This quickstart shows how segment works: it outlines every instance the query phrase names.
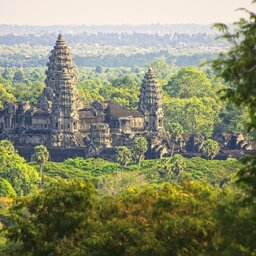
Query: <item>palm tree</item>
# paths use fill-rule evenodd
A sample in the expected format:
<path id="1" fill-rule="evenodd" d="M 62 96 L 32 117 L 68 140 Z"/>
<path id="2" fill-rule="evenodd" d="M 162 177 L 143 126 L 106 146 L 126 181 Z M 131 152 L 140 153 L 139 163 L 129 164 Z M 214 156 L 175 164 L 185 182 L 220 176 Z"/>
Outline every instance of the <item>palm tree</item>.
<path id="1" fill-rule="evenodd" d="M 146 152 L 148 148 L 148 144 L 147 140 L 143 137 L 136 137 L 133 141 L 132 149 L 133 153 L 133 157 L 137 164 L 139 165 L 139 169 L 140 169 L 140 165 L 141 161 L 144 157 L 144 155 Z"/>
<path id="2" fill-rule="evenodd" d="M 219 146 L 218 142 L 215 141 L 211 139 L 207 139 L 203 144 L 202 149 L 202 153 L 206 154 L 207 155 L 207 159 L 210 160 L 211 160 L 218 154 L 220 150 L 220 146 Z"/>
<path id="3" fill-rule="evenodd" d="M 48 161 L 49 157 L 49 152 L 45 146 L 41 145 L 34 147 L 34 153 L 32 157 L 34 161 L 38 163 L 40 166 L 40 188 L 42 188 L 43 184 L 43 169 L 46 162 Z"/>
<path id="4" fill-rule="evenodd" d="M 123 146 L 119 146 L 118 148 L 117 146 L 116 155 L 116 160 L 122 167 L 122 171 L 123 173 L 123 168 L 130 162 L 132 158 L 132 154 L 130 150 L 130 149 L 126 148 L 128 147 Z"/>

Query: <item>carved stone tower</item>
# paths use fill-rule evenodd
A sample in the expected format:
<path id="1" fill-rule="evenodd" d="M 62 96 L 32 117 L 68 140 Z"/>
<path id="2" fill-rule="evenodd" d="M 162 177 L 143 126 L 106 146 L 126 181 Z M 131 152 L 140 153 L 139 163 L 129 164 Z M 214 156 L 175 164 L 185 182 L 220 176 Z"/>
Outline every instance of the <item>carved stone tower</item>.
<path id="1" fill-rule="evenodd" d="M 39 107 L 51 114 L 52 133 L 51 136 L 51 146 L 64 147 L 73 147 L 79 145 L 78 133 L 79 117 L 77 112 L 81 106 L 81 105 L 76 88 L 76 84 L 75 67 L 71 53 L 65 41 L 64 37 L 60 34 L 52 51 L 49 58 L 48 67 L 46 73 L 47 77 L 45 81 L 46 87 L 39 101 Z"/>
<path id="2" fill-rule="evenodd" d="M 152 68 L 149 68 L 149 69 L 145 75 L 142 85 L 139 100 L 139 105 L 138 109 L 144 114 L 145 118 L 145 128 L 150 131 L 158 131 L 162 129 L 163 129 L 163 119 L 162 98 L 162 94 L 160 86 L 156 79 L 154 74 Z"/>

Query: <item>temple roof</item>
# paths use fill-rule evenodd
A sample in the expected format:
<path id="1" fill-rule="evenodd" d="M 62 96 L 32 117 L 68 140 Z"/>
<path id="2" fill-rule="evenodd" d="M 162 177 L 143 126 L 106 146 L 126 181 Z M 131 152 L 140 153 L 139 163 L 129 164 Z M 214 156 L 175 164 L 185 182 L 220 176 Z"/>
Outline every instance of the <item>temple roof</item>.
<path id="1" fill-rule="evenodd" d="M 153 82 L 154 84 L 158 84 L 158 83 L 155 76 L 153 69 L 150 67 L 149 67 L 148 71 L 145 73 L 144 82 Z"/>
<path id="2" fill-rule="evenodd" d="M 63 34 L 59 34 L 58 37 L 58 39 L 56 40 L 61 41 L 65 41 Z"/>
<path id="3" fill-rule="evenodd" d="M 153 71 L 152 67 L 149 67 L 148 72 L 149 73 L 153 73 Z"/>
<path id="4" fill-rule="evenodd" d="M 146 110 L 152 110 L 152 107 L 158 106 L 158 108 L 162 108 L 162 94 L 160 85 L 157 80 L 154 73 L 152 68 L 150 67 L 146 73 L 145 74 L 142 85 L 140 90 L 139 101 L 139 110 L 143 112 Z"/>
<path id="5" fill-rule="evenodd" d="M 35 110 L 33 113 L 34 116 L 42 116 L 47 117 L 51 115 L 48 113 L 48 112 L 38 108 L 36 109 Z"/>
<path id="6" fill-rule="evenodd" d="M 79 117 L 85 119 L 92 119 L 97 117 L 98 116 L 103 116 L 104 114 L 104 113 L 100 111 L 93 108 L 83 108 L 85 109 L 81 109 L 77 112 L 79 113 Z"/>
<path id="7" fill-rule="evenodd" d="M 56 47 L 61 46 L 67 47 L 66 41 L 63 35 L 61 34 L 59 34 L 57 39 L 56 42 L 55 47 L 58 46 Z"/>
<path id="8" fill-rule="evenodd" d="M 72 115 L 75 116 L 74 114 L 78 109 L 82 107 L 81 101 L 76 88 L 76 71 L 74 62 L 72 54 L 70 50 L 67 45 L 63 35 L 59 34 L 55 45 L 49 57 L 48 67 L 45 73 L 46 75 L 45 83 L 48 90 L 45 90 L 39 99 L 39 106 L 46 106 L 45 109 L 48 109 L 46 99 L 51 101 L 53 103 L 50 106 L 52 112 L 58 111 L 63 112 L 67 110 L 67 106 L 70 106 L 69 112 L 72 110 Z M 51 92 L 49 92 L 50 88 Z"/>
<path id="9" fill-rule="evenodd" d="M 130 110 L 123 107 L 123 106 L 116 102 L 110 101 L 108 104 L 108 111 L 111 119 L 117 119 L 123 117 L 130 117 L 128 116 L 137 117 L 143 117 L 143 114 L 137 110 Z"/>

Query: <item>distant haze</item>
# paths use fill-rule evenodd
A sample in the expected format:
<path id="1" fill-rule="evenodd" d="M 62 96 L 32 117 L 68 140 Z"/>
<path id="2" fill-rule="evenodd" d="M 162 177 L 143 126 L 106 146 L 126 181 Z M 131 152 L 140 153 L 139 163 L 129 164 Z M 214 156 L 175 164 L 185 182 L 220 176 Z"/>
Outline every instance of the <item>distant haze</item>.
<path id="1" fill-rule="evenodd" d="M 0 0 L 0 7 L 1 11 L 0 20 L 0 24 L 37 25 L 57 25 L 100 24 L 147 24 L 156 23 L 169 24 L 186 23 L 209 24 L 217 22 L 222 22 L 229 23 L 235 21 L 241 16 L 241 12 L 235 12 L 235 9 L 242 7 L 252 10 L 256 10 L 256 5 L 252 5 L 250 0 Z"/>

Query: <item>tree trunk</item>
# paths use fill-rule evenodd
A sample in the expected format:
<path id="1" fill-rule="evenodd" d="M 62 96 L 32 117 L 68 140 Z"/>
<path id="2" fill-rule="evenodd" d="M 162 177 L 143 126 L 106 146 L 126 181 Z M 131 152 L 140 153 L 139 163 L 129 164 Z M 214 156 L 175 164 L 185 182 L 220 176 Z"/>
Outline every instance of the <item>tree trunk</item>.
<path id="1" fill-rule="evenodd" d="M 140 156 L 138 160 L 138 165 L 140 171 L 141 166 L 141 162 L 142 156 Z"/>
<path id="2" fill-rule="evenodd" d="M 174 150 L 175 144 L 174 142 L 172 148 L 171 152 L 171 156 L 170 156 L 172 159 L 174 152 Z"/>
<path id="3" fill-rule="evenodd" d="M 43 164 L 40 164 L 40 186 L 38 187 L 42 188 L 43 184 Z"/>

